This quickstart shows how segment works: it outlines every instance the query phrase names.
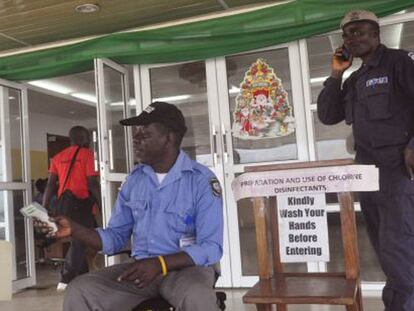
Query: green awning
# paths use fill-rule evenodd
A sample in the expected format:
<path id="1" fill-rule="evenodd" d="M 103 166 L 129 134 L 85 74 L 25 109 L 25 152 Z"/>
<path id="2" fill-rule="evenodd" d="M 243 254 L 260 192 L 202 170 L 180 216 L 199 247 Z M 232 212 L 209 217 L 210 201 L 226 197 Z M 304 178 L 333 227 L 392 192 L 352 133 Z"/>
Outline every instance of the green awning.
<path id="1" fill-rule="evenodd" d="M 100 57 L 110 58 L 117 62 L 125 64 L 144 64 L 185 61 L 222 56 L 270 46 L 328 32 L 339 28 L 339 22 L 347 11 L 354 9 L 367 9 L 375 12 L 378 16 L 382 17 L 402 10 L 414 6 L 414 0 L 297 0 L 291 2 L 260 9 L 255 11 L 163 28 L 125 33 L 117 33 L 66 46 L 0 58 L 0 78 L 12 80 L 30 80 L 47 78 L 86 71 L 93 69 L 93 59 Z"/>

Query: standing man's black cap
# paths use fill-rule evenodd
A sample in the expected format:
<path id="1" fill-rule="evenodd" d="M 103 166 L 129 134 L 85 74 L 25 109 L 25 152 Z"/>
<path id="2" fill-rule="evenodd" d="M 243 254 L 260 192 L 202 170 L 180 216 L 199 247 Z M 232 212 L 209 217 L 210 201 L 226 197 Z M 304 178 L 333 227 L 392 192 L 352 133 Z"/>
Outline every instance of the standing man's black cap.
<path id="1" fill-rule="evenodd" d="M 169 128 L 175 132 L 179 134 L 184 135 L 187 129 L 184 117 L 181 111 L 174 105 L 164 102 L 154 102 L 146 107 L 140 115 L 125 119 L 121 120 L 120 124 L 125 126 L 140 125 L 148 125 L 152 123 L 159 123 Z"/>

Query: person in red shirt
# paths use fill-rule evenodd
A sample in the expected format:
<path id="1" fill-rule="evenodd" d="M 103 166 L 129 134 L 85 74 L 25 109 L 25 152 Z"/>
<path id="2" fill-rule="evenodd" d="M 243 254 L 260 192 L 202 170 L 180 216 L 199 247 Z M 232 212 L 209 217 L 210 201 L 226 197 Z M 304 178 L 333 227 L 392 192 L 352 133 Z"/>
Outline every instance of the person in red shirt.
<path id="1" fill-rule="evenodd" d="M 95 169 L 93 151 L 89 149 L 90 137 L 88 130 L 84 127 L 80 126 L 73 126 L 69 132 L 69 136 L 71 145 L 52 158 L 50 166 L 48 179 L 43 200 L 43 206 L 50 210 L 50 201 L 53 196 L 57 194 L 58 201 L 64 191 L 70 190 L 74 196 L 80 199 L 85 199 L 89 198 L 98 203 L 100 197 L 99 188 L 98 173 Z M 57 288 L 58 291 L 64 290 L 67 284 L 78 275 L 88 272 L 88 265 L 86 257 L 86 249 L 84 245 L 76 240 L 72 239 L 70 247 L 66 255 L 64 264 L 61 271 L 61 278 Z M 95 223 L 91 203 L 91 209 L 87 211 L 81 211 L 82 223 L 92 227 Z M 67 179 L 68 172 L 73 158 L 78 148 L 79 150 L 73 165 Z"/>

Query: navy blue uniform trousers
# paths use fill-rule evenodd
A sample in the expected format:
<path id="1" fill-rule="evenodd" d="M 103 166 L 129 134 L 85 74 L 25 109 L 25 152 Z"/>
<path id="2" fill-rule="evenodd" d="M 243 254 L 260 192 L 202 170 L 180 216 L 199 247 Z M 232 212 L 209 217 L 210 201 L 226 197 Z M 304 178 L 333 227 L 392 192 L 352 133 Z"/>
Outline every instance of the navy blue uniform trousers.
<path id="1" fill-rule="evenodd" d="M 380 168 L 380 191 L 376 192 L 360 192 L 360 199 L 361 208 L 364 215 L 369 236 L 376 252 L 383 270 L 387 278 L 386 284 L 383 293 L 383 299 L 386 311 L 414 311 L 414 182 L 409 179 L 404 167 L 386 169 Z"/>

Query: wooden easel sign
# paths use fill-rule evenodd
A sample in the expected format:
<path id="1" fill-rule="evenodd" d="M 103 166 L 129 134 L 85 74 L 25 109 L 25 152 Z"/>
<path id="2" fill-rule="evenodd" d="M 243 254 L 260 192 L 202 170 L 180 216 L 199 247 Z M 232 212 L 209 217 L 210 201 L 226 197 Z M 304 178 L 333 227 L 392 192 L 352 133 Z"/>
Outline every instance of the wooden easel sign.
<path id="1" fill-rule="evenodd" d="M 286 311 L 289 304 L 345 305 L 347 310 L 363 311 L 361 292 L 359 260 L 353 196 L 352 191 L 375 191 L 379 190 L 378 168 L 368 165 L 355 165 L 350 159 L 306 162 L 266 165 L 245 168 L 247 172 L 237 177 L 232 184 L 235 199 L 252 198 L 255 221 L 257 256 L 259 280 L 243 297 L 243 303 L 256 304 L 257 310 L 264 311 L 272 311 L 272 305 L 276 305 L 278 311 Z M 344 264 L 344 271 L 332 272 L 286 272 L 283 262 L 329 261 L 328 233 L 324 193 L 337 193 L 338 197 Z"/>
<path id="2" fill-rule="evenodd" d="M 299 195 L 281 195 L 277 196 L 279 235 L 280 250 L 281 262 L 288 263 L 297 262 L 330 261 L 326 205 L 324 194 L 301 194 Z"/>

